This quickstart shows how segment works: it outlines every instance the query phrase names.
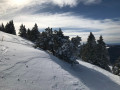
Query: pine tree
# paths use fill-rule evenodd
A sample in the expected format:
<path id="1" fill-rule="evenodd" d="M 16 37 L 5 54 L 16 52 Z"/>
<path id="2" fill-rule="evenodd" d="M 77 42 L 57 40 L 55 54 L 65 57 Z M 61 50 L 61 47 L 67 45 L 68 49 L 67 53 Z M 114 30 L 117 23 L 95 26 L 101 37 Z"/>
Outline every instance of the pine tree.
<path id="1" fill-rule="evenodd" d="M 85 48 L 86 44 L 83 43 L 80 47 L 80 50 L 79 57 L 83 59 L 83 58 L 85 55 Z"/>
<path id="2" fill-rule="evenodd" d="M 59 47 L 57 54 L 57 55 L 59 58 L 64 60 L 70 63 L 71 63 L 71 60 L 70 60 L 72 56 L 72 54 L 70 50 L 71 50 L 70 45 L 70 41 L 68 40 L 66 40 L 61 47 Z"/>
<path id="3" fill-rule="evenodd" d="M 109 64 L 110 64 L 110 60 L 108 59 L 110 59 L 106 46 L 105 41 L 104 43 L 103 38 L 101 35 L 99 39 L 97 42 L 98 42 L 97 47 L 97 54 L 96 52 L 97 56 L 97 60 L 95 64 L 106 70 L 110 71 Z"/>
<path id="4" fill-rule="evenodd" d="M 12 19 L 11 21 L 8 21 L 10 22 L 6 24 L 5 28 L 5 32 L 11 34 L 16 35 L 16 33 L 13 21 Z"/>
<path id="5" fill-rule="evenodd" d="M 24 37 L 22 38 L 27 38 L 27 35 L 25 25 L 21 24 L 19 31 L 19 36 Z"/>
<path id="6" fill-rule="evenodd" d="M 39 42 L 38 40 L 37 46 L 43 49 L 43 50 L 47 50 L 48 41 L 47 36 L 47 34 L 43 31 L 40 35 Z"/>
<path id="7" fill-rule="evenodd" d="M 31 40 L 31 36 L 32 38 L 31 33 L 31 32 L 29 28 L 28 29 L 26 32 L 28 41 L 29 40 Z"/>
<path id="8" fill-rule="evenodd" d="M 45 31 L 48 37 L 52 35 L 53 33 L 52 28 L 49 27 L 45 29 Z"/>
<path id="9" fill-rule="evenodd" d="M 35 42 L 38 38 L 39 40 L 40 32 L 38 31 L 38 27 L 36 23 L 35 24 L 31 31 L 31 41 Z"/>
<path id="10" fill-rule="evenodd" d="M 0 31 L 1 31 L 5 32 L 5 28 L 3 22 L 2 25 L 0 27 Z"/>
<path id="11" fill-rule="evenodd" d="M 73 45 L 72 44 L 73 48 L 72 49 L 74 50 L 72 50 L 74 57 L 76 57 L 77 58 L 79 54 L 80 50 L 80 44 L 81 46 L 80 40 L 81 42 L 81 37 L 77 36 L 74 38 L 74 36 L 71 40 L 71 42 Z"/>
<path id="12" fill-rule="evenodd" d="M 70 41 L 69 38 L 64 39 L 66 38 L 64 38 L 63 40 L 63 44 L 58 50 L 58 54 L 57 52 L 58 57 L 72 64 L 75 63 L 77 63 L 76 60 L 78 56 L 80 45 L 81 38 L 77 36 L 78 37 L 72 38 Z"/>
<path id="13" fill-rule="evenodd" d="M 87 43 L 91 46 L 95 46 L 96 45 L 96 41 L 94 36 L 91 31 L 90 34 L 88 38 Z"/>
<path id="14" fill-rule="evenodd" d="M 78 53 L 80 48 L 80 44 L 81 38 L 78 36 L 74 38 L 73 38 L 70 40 L 68 36 L 64 36 L 64 35 L 61 29 L 57 30 L 59 31 L 55 30 L 53 32 L 52 28 L 49 28 L 49 27 L 45 29 L 46 30 L 41 33 L 39 38 L 36 44 L 36 47 L 43 48 L 41 49 L 47 50 L 53 54 L 54 55 L 61 59 L 65 60 L 67 62 L 72 63 L 76 63 L 76 58 L 78 57 Z"/>
<path id="15" fill-rule="evenodd" d="M 53 40 L 54 44 L 53 46 L 54 48 L 55 54 L 57 54 L 57 52 L 60 47 L 62 47 L 63 44 L 65 39 L 69 39 L 65 37 L 60 27 L 58 31 L 56 30 L 54 30 Z"/>
<path id="16" fill-rule="evenodd" d="M 87 42 L 82 48 L 82 52 L 81 57 L 84 61 L 94 64 L 96 62 L 97 58 L 96 52 L 97 48 L 96 46 L 97 46 L 95 38 L 93 34 L 92 33 L 91 31 L 90 34 L 88 38 Z"/>
<path id="17" fill-rule="evenodd" d="M 80 53 L 81 52 L 81 54 L 80 54 L 82 59 L 83 59 L 83 60 L 98 66 L 106 70 L 110 71 L 109 64 L 110 64 L 108 50 L 107 52 L 105 41 L 104 43 L 103 38 L 101 35 L 100 37 L 98 41 L 97 40 L 98 44 L 96 43 L 94 35 L 91 33 L 90 34 L 88 38 L 88 40 L 86 44 L 82 45 Z"/>
<path id="18" fill-rule="evenodd" d="M 60 27 L 57 33 L 58 36 L 60 37 L 64 37 L 64 35 L 61 29 Z"/>
<path id="19" fill-rule="evenodd" d="M 47 45 L 47 50 L 48 50 L 54 53 L 54 52 L 53 46 L 54 42 L 53 38 L 54 40 L 52 28 L 49 28 L 49 27 L 45 29 L 45 32 L 47 36 L 46 39 L 47 43 L 46 41 Z"/>
<path id="20" fill-rule="evenodd" d="M 118 75 L 120 76 L 120 56 L 116 61 L 112 68 L 113 74 Z"/>

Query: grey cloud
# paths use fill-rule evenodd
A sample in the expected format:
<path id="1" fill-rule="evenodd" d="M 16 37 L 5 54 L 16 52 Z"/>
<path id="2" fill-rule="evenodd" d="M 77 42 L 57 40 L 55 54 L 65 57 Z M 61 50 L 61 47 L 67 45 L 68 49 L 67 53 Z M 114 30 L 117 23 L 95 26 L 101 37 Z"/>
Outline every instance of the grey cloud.
<path id="1" fill-rule="evenodd" d="M 101 0 L 79 0 L 82 2 L 86 5 L 95 4 L 101 3 L 103 1 Z"/>

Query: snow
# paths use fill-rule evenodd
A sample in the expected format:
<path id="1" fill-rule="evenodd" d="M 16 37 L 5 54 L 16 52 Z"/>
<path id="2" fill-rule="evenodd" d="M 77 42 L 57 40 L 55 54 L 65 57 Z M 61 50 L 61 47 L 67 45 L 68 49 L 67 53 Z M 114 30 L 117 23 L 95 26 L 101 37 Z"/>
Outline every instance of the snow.
<path id="1" fill-rule="evenodd" d="M 32 43 L 17 36 L 12 35 L 1 32 L 0 33 L 0 90 L 120 90 L 120 79 L 119 77 L 108 72 L 98 67 L 82 61 L 78 60 L 79 64 L 75 66 L 71 67 L 69 64 L 46 52 L 42 50 L 35 49 L 32 47 L 33 45 Z M 2 40 L 3 37 L 3 42 Z"/>
<path id="2" fill-rule="evenodd" d="M 90 89 L 92 90 L 120 90 L 120 77 L 113 74 L 107 71 L 102 69 L 102 68 L 99 67 L 85 62 L 78 60 L 78 61 L 81 66 L 79 66 L 82 71 L 85 71 L 83 72 L 82 72 L 80 77 L 81 77 L 86 84 L 87 86 L 88 84 L 88 88 L 89 86 L 90 88 L 92 85 L 93 89 L 92 88 Z M 94 86 L 96 87 L 93 87 Z"/>

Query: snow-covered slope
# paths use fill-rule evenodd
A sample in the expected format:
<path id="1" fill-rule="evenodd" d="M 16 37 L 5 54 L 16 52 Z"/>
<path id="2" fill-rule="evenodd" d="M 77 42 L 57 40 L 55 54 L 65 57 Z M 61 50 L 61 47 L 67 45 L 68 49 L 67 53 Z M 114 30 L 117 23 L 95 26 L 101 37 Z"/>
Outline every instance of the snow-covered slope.
<path id="1" fill-rule="evenodd" d="M 35 49 L 32 47 L 32 43 L 17 36 L 12 35 L 1 32 L 0 33 L 0 90 L 120 90 L 120 81 L 119 77 L 112 74 L 100 68 L 90 64 L 84 62 L 79 60 L 80 65 L 77 65 L 73 67 L 67 63 L 66 63 L 51 55 L 44 51 Z"/>

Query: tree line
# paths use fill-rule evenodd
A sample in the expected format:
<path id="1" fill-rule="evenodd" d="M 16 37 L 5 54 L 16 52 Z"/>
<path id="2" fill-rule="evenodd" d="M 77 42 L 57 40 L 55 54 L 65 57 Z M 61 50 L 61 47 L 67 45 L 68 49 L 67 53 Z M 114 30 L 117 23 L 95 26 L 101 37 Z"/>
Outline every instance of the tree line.
<path id="1" fill-rule="evenodd" d="M 19 36 L 25 39 L 32 41 L 34 44 L 35 42 L 35 48 L 40 48 L 44 50 L 48 51 L 54 55 L 55 56 L 71 64 L 72 65 L 78 63 L 76 60 L 78 59 L 76 58 L 81 58 L 85 61 L 91 63 L 100 67 L 106 70 L 111 71 L 109 67 L 110 63 L 110 59 L 109 54 L 102 36 L 99 37 L 99 41 L 98 39 L 97 42 L 92 32 L 90 32 L 90 35 L 89 35 L 86 43 L 82 45 L 81 44 L 81 37 L 77 36 L 70 39 L 69 36 L 65 36 L 60 27 L 58 30 L 53 30 L 53 29 L 49 27 L 44 30 L 45 31 L 39 32 L 39 30 L 37 25 L 35 22 L 35 24 L 31 30 L 29 29 L 30 28 L 26 29 L 25 25 L 21 24 L 19 30 Z M 3 22 L 0 26 L 0 31 L 1 31 L 15 35 L 16 35 L 16 33 L 14 25 L 13 20 L 10 20 L 4 27 Z M 114 71 L 115 65 L 114 65 L 112 70 Z M 120 68 L 116 68 L 119 70 Z M 119 61 L 120 63 L 120 60 Z"/>
<path id="2" fill-rule="evenodd" d="M 97 43 L 94 36 L 91 32 L 87 40 L 87 43 L 83 45 L 82 44 L 80 56 L 84 61 L 91 63 L 100 67 L 106 70 L 110 71 L 109 64 L 110 66 L 110 59 L 109 54 L 107 50 L 105 42 L 104 43 L 103 38 L 104 37 L 100 36 L 98 41 L 97 39 Z"/>
<path id="3" fill-rule="evenodd" d="M 14 25 L 13 20 L 10 21 L 4 26 L 3 22 L 1 26 L 0 24 L 0 31 L 1 31 L 11 34 L 16 35 L 16 31 Z"/>
<path id="4" fill-rule="evenodd" d="M 37 48 L 37 47 L 50 52 L 54 55 L 63 60 L 69 63 L 74 64 L 72 63 L 77 63 L 76 60 L 77 57 L 79 53 L 80 45 L 81 37 L 78 36 L 73 38 L 70 41 L 69 36 L 65 36 L 60 28 L 58 29 L 60 30 L 54 30 L 53 32 L 52 28 L 49 27 L 45 29 L 46 30 L 40 33 L 41 32 L 39 32 L 37 24 L 35 24 L 33 28 L 30 30 L 31 29 L 26 30 L 25 25 L 22 24 L 20 27 L 19 32 L 19 36 L 20 36 L 31 41 L 35 43 L 35 47 Z"/>

